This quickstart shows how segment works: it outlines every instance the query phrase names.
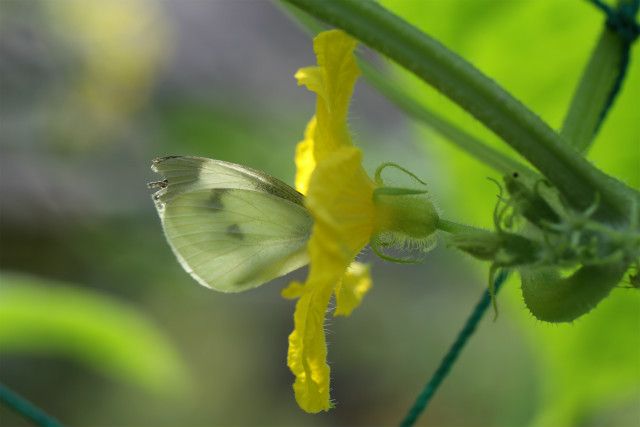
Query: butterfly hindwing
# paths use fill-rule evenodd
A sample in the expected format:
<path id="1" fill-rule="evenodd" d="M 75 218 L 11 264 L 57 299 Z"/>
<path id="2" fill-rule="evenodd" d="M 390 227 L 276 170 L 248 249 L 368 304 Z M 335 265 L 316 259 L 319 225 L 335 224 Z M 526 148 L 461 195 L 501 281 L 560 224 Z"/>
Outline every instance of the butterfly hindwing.
<path id="1" fill-rule="evenodd" d="M 163 175 L 165 180 L 151 185 L 162 188 L 153 195 L 167 239 L 183 267 L 201 284 L 223 292 L 237 292 L 252 288 L 307 264 L 306 243 L 310 233 L 312 221 L 303 204 L 303 196 L 282 182 L 254 170 L 230 163 L 194 157 L 173 157 L 155 160 L 152 168 Z"/>

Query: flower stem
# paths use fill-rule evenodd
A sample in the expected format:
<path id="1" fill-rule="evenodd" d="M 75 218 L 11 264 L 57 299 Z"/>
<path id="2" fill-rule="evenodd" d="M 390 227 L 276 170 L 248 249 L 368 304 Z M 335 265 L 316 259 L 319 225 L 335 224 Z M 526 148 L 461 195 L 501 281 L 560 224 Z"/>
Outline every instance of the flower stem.
<path id="1" fill-rule="evenodd" d="M 458 223 L 440 218 L 437 224 L 437 228 L 442 231 L 452 234 L 474 232 L 483 231 L 482 229 L 471 226 Z"/>

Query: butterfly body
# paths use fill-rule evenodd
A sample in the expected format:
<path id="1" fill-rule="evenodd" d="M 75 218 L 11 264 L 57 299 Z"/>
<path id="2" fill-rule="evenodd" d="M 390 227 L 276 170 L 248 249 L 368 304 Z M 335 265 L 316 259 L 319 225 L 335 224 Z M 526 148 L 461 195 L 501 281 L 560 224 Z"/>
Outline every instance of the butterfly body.
<path id="1" fill-rule="evenodd" d="M 308 263 L 306 244 L 311 232 L 312 220 L 304 205 L 304 196 L 282 182 L 261 172 L 237 164 L 205 158 L 172 156 L 155 159 L 151 169 L 163 175 L 164 179 L 150 184 L 151 188 L 159 189 L 152 196 L 160 217 L 164 231 L 171 248 L 185 270 L 202 285 L 223 292 L 238 292 L 253 288 L 303 266 Z"/>

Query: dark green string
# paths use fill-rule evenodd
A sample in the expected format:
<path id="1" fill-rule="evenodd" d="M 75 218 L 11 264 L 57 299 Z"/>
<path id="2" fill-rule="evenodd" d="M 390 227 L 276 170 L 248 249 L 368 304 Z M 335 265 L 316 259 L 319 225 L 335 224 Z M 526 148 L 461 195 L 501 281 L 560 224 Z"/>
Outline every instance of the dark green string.
<path id="1" fill-rule="evenodd" d="M 640 0 L 636 0 L 626 3 L 622 2 L 617 8 L 613 8 L 601 0 L 589 0 L 593 5 L 604 13 L 606 17 L 605 25 L 612 31 L 616 33 L 622 43 L 622 51 L 617 75 L 606 102 L 602 110 L 596 127 L 594 133 L 598 131 L 620 90 L 626 74 L 630 60 L 630 54 L 631 46 L 640 34 L 640 25 L 635 21 L 635 16 L 640 8 Z"/>
<path id="2" fill-rule="evenodd" d="M 402 422 L 400 427 L 406 427 L 413 426 L 419 417 L 426 408 L 434 394 L 448 374 L 463 349 L 490 305 L 491 301 L 491 296 L 488 288 L 483 294 L 463 328 L 459 333 L 457 338 L 441 362 L 439 366 L 420 394 Z M 496 295 L 508 276 L 508 271 L 502 270 L 495 279 L 494 284 Z"/>
<path id="3" fill-rule="evenodd" d="M 4 385 L 0 383 L 0 402 L 1 402 L 26 419 L 41 427 L 63 427 L 62 424 L 39 408 Z"/>

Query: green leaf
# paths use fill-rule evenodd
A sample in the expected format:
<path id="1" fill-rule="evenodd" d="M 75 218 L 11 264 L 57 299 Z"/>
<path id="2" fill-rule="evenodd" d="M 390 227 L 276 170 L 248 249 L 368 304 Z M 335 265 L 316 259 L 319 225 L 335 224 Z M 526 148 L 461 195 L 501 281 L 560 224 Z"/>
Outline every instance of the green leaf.
<path id="1" fill-rule="evenodd" d="M 189 381 L 186 369 L 167 337 L 146 317 L 135 308 L 112 297 L 74 285 L 18 274 L 0 273 L 0 354 L 49 354 L 70 358 L 115 379 L 135 384 L 154 392 L 164 394 L 187 392 Z"/>

